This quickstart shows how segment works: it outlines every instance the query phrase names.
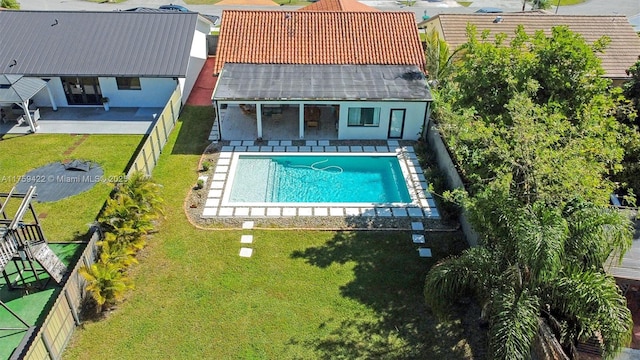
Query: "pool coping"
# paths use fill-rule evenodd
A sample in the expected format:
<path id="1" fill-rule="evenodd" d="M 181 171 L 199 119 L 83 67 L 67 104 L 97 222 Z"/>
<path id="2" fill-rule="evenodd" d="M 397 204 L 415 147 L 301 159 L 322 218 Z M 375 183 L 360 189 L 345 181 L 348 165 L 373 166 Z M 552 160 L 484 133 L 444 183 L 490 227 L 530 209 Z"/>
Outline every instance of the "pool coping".
<path id="1" fill-rule="evenodd" d="M 385 146 L 333 146 L 329 140 L 308 141 L 302 146 L 294 146 L 290 140 L 270 141 L 266 145 L 258 146 L 252 141 L 231 141 L 229 145 L 222 146 L 213 174 L 203 211 L 201 217 L 205 219 L 210 218 L 269 218 L 292 217 L 356 217 L 441 219 L 434 200 L 428 189 L 428 183 L 412 146 L 400 146 L 398 141 L 389 140 Z M 408 203 L 378 205 L 363 203 L 272 203 L 261 203 L 254 205 L 250 203 L 240 205 L 225 203 L 224 198 L 230 189 L 229 174 L 232 170 L 232 162 L 238 153 L 275 154 L 305 153 L 311 155 L 322 153 L 329 155 L 373 155 L 398 156 L 402 170 L 412 202 Z"/>

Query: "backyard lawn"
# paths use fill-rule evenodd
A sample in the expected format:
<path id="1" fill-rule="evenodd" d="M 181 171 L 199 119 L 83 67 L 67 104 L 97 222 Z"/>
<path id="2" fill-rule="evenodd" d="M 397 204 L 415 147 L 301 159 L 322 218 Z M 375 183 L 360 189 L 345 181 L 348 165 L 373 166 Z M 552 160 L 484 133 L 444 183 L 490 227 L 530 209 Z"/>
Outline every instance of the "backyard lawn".
<path id="1" fill-rule="evenodd" d="M 436 322 L 425 306 L 422 293 L 424 276 L 435 260 L 419 258 L 409 232 L 341 232 L 258 230 L 198 230 L 188 222 L 183 210 L 184 199 L 197 178 L 197 165 L 211 125 L 211 108 L 186 107 L 154 173 L 155 180 L 162 184 L 166 213 L 148 246 L 140 255 L 140 264 L 132 268 L 131 276 L 136 286 L 124 302 L 98 322 L 87 322 L 75 333 L 64 359 L 125 359 L 154 358 L 265 359 L 372 358 L 405 359 L 416 358 L 465 359 L 482 358 L 482 335 L 470 334 L 468 329 L 477 328 L 472 319 L 478 314 L 472 305 L 466 311 L 476 315 L 454 318 L 445 323 Z M 436 257 L 461 250 L 463 242 L 457 236 L 433 236 Z M 254 255 L 250 258 L 239 258 L 241 234 L 254 234 Z"/>
<path id="2" fill-rule="evenodd" d="M 100 165 L 104 171 L 105 179 L 116 178 L 123 173 L 129 161 L 141 140 L 142 135 L 70 135 L 37 134 L 25 136 L 0 136 L 0 192 L 8 192 L 28 171 L 50 163 L 71 159 L 90 160 Z M 35 211 L 40 215 L 45 235 L 50 242 L 63 242 L 73 240 L 86 233 L 89 224 L 93 222 L 112 189 L 111 184 L 99 183 L 89 191 L 59 201 L 42 203 L 34 202 Z"/>

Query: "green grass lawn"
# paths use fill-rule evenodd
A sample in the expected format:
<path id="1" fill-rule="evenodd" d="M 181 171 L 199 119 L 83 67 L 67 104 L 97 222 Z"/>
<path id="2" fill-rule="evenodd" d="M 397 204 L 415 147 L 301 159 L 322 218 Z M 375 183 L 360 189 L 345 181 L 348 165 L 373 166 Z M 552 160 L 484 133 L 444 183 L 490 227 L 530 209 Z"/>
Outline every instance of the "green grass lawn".
<path id="1" fill-rule="evenodd" d="M 469 335 L 464 324 L 466 316 L 443 323 L 437 322 L 425 307 L 422 295 L 424 276 L 435 260 L 419 258 L 409 232 L 338 232 L 258 230 L 252 231 L 200 231 L 189 224 L 182 208 L 184 199 L 197 177 L 197 165 L 211 125 L 211 108 L 186 107 L 154 173 L 155 180 L 162 184 L 166 213 L 156 233 L 140 256 L 140 263 L 130 272 L 136 287 L 116 310 L 99 322 L 85 322 L 81 331 L 77 330 L 64 359 L 137 359 L 141 358 L 208 359 L 332 359 L 417 358 L 456 359 L 477 358 L 481 336 Z M 435 254 L 438 258 L 461 249 L 462 240 L 455 236 L 430 236 Z M 250 258 L 239 258 L 241 234 L 254 234 L 254 255 Z"/>
<path id="2" fill-rule="evenodd" d="M 560 0 L 559 4 L 560 6 L 565 5 L 574 5 L 579 4 L 585 2 L 585 0 Z M 556 1 L 551 1 L 552 5 L 556 5 L 559 3 Z"/>
<path id="3" fill-rule="evenodd" d="M 90 135 L 80 143 L 82 136 L 63 134 L 37 134 L 26 136 L 4 136 L 0 141 L 0 192 L 9 192 L 19 178 L 31 170 L 50 163 L 70 159 L 90 160 L 99 164 L 104 170 L 105 179 L 114 178 L 123 173 L 132 155 L 142 139 L 142 135 Z M 42 216 L 41 222 L 47 239 L 52 242 L 72 241 L 87 231 L 88 225 L 93 222 L 113 187 L 107 183 L 99 183 L 89 191 L 59 201 L 42 203 L 34 202 L 35 211 Z M 64 153 L 71 148 L 75 148 L 69 153 Z"/>

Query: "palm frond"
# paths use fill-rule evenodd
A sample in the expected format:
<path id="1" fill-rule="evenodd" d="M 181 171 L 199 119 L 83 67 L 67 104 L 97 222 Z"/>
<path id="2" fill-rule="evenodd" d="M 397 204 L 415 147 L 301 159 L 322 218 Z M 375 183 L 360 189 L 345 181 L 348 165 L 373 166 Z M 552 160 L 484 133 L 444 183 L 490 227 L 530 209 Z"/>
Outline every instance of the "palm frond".
<path id="1" fill-rule="evenodd" d="M 526 289 L 521 292 L 514 291 L 513 289 L 505 290 L 497 293 L 492 302 L 491 316 L 489 332 L 491 359 L 530 359 L 533 341 L 538 329 L 539 309 L 539 301 L 538 297 L 532 294 Z"/>

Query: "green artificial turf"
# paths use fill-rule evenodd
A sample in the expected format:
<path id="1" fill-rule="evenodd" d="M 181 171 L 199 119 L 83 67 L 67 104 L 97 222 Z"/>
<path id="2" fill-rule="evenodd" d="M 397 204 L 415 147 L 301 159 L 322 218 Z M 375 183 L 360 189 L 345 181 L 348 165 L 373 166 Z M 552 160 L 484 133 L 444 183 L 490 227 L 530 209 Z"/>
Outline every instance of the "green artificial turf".
<path id="1" fill-rule="evenodd" d="M 419 258 L 409 232 L 333 232 L 260 230 L 230 231 L 197 229 L 188 222 L 183 210 L 183 202 L 197 175 L 198 160 L 207 143 L 206 136 L 211 126 L 211 108 L 186 107 L 154 173 L 155 180 L 162 184 L 166 215 L 140 257 L 140 264 L 132 268 L 130 275 L 136 287 L 116 309 L 100 321 L 85 322 L 81 330 L 77 330 L 64 359 L 137 359 L 141 358 L 212 359 L 326 359 L 421 358 L 458 359 L 473 358 L 478 350 L 476 342 L 481 336 L 468 336 L 463 325 L 464 317 L 440 323 L 425 308 L 423 297 L 423 277 L 436 260 Z M 462 249 L 462 240 L 454 234 L 434 234 L 428 238 L 437 258 Z M 252 247 L 254 251 L 252 258 L 241 258 L 238 254 L 242 246 Z M 253 245 L 240 244 L 242 234 L 254 234 Z"/>

